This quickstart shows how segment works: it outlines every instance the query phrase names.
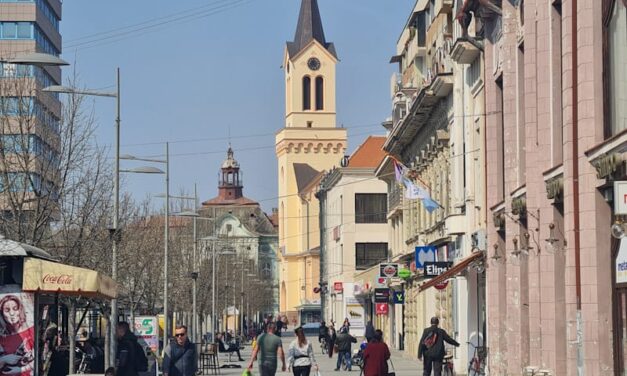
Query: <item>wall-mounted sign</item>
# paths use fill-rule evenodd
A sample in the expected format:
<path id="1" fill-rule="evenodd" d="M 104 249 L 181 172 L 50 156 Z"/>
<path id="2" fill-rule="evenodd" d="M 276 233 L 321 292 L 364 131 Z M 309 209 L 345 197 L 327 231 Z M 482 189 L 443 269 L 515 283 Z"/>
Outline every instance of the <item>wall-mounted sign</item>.
<path id="1" fill-rule="evenodd" d="M 436 262 L 436 251 L 437 251 L 435 246 L 420 246 L 415 248 L 415 269 L 424 269 L 424 262 Z"/>
<path id="2" fill-rule="evenodd" d="M 405 292 L 403 291 L 394 291 L 392 295 L 394 304 L 404 304 L 405 300 Z"/>
<path id="3" fill-rule="evenodd" d="M 616 283 L 627 283 L 627 238 L 621 239 L 618 254 L 616 258 L 615 266 L 616 276 Z"/>
<path id="4" fill-rule="evenodd" d="M 399 264 L 395 263 L 381 263 L 383 264 L 379 264 L 379 276 L 382 277 L 387 278 L 391 278 L 398 277 Z"/>
<path id="5" fill-rule="evenodd" d="M 432 278 L 440 275 L 448 270 L 452 266 L 453 262 L 424 262 L 424 269 L 425 277 Z"/>
<path id="6" fill-rule="evenodd" d="M 383 277 L 378 277 L 376 278 L 375 279 L 375 284 L 374 282 L 375 288 L 387 288 L 388 284 L 388 282 L 387 278 Z"/>
<path id="7" fill-rule="evenodd" d="M 411 277 L 411 272 L 409 269 L 401 268 L 403 269 L 399 269 L 398 274 L 399 277 L 403 279 L 407 279 Z"/>
<path id="8" fill-rule="evenodd" d="M 390 298 L 390 289 L 386 288 L 375 288 L 374 293 L 374 302 L 377 303 L 388 303 Z"/>
<path id="9" fill-rule="evenodd" d="M 337 292 L 342 292 L 343 290 L 343 283 L 341 282 L 334 282 L 334 291 Z"/>
<path id="10" fill-rule="evenodd" d="M 627 181 L 614 181 L 614 193 L 613 197 L 614 203 L 614 215 L 627 215 Z"/>
<path id="11" fill-rule="evenodd" d="M 379 315 L 387 315 L 389 312 L 389 307 L 388 303 L 380 303 L 376 304 L 376 314 Z"/>
<path id="12" fill-rule="evenodd" d="M 433 286 L 438 290 L 444 290 L 448 285 L 448 280 L 447 280 Z"/>
<path id="13" fill-rule="evenodd" d="M 157 317 L 151 316 L 136 316 L 134 326 L 134 332 L 137 336 L 139 341 L 143 348 L 149 346 L 154 353 L 158 352 L 159 340 L 159 329 L 158 324 Z"/>

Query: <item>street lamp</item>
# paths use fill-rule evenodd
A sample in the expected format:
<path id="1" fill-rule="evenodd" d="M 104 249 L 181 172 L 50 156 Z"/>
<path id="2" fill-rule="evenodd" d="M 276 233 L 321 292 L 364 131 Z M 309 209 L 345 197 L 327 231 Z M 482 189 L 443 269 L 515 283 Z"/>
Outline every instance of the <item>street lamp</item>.
<path id="1" fill-rule="evenodd" d="M 157 168 L 149 167 L 139 168 L 148 173 L 165 174 L 165 226 L 164 235 L 165 239 L 164 250 L 164 287 L 163 296 L 164 324 L 164 335 L 163 342 L 164 350 L 167 343 L 168 333 L 170 333 L 168 309 L 168 287 L 169 243 L 169 170 L 169 143 L 165 142 L 165 160 L 159 159 L 141 158 L 130 155 L 125 155 L 120 158 L 118 153 L 118 159 L 166 164 L 165 165 L 165 172 Z"/>
<path id="2" fill-rule="evenodd" d="M 54 55 L 43 53 L 31 52 L 29 53 L 19 54 L 12 58 L 6 59 L 0 59 L 0 62 L 4 63 L 15 64 L 27 65 L 46 66 L 66 66 L 70 64 L 62 59 Z"/>
<path id="3" fill-rule="evenodd" d="M 121 101 L 120 92 L 120 67 L 116 69 L 116 92 L 105 92 L 93 90 L 79 90 L 74 88 L 57 85 L 50 86 L 41 90 L 45 92 L 62 93 L 75 95 L 98 96 L 116 98 L 115 140 L 115 165 L 114 188 L 114 202 L 113 225 L 111 231 L 113 235 L 112 244 L 112 279 L 117 281 L 117 251 L 119 236 L 118 232 L 119 212 L 119 177 L 120 171 L 119 167 L 120 163 L 120 125 L 121 121 L 120 112 L 120 105 Z M 113 366 L 115 362 L 116 350 L 116 343 L 115 338 L 117 317 L 118 313 L 117 303 L 117 297 L 111 300 L 111 310 L 110 323 L 111 321 L 110 333 L 109 366 Z M 35 61 L 49 62 L 55 65 L 68 65 L 66 62 L 53 56 L 43 56 L 44 54 L 33 53 L 22 57 L 17 57 L 12 61 L 24 61 L 29 58 Z"/>
<path id="4" fill-rule="evenodd" d="M 176 216 L 183 217 L 189 217 L 193 218 L 193 249 L 192 264 L 193 269 L 191 273 L 192 283 L 192 328 L 191 332 L 192 336 L 192 341 L 194 342 L 198 341 L 198 334 L 197 327 L 198 329 L 197 310 L 197 280 L 199 273 L 196 268 L 197 260 L 196 262 L 197 248 L 197 219 L 200 215 L 196 212 L 198 199 L 197 190 L 197 185 L 194 184 L 194 197 L 182 196 L 171 196 L 168 198 L 173 198 L 187 200 L 194 200 L 194 211 L 187 211 L 176 214 Z M 162 197 L 166 195 L 158 195 L 155 197 Z"/>
<path id="5" fill-rule="evenodd" d="M 218 255 L 235 255 L 236 253 L 232 251 L 222 251 L 218 253 L 216 251 L 216 241 L 220 239 L 214 235 L 202 238 L 201 240 L 208 241 L 212 241 L 212 319 L 212 336 L 216 331 L 216 303 L 215 299 L 216 295 L 216 259 Z"/>

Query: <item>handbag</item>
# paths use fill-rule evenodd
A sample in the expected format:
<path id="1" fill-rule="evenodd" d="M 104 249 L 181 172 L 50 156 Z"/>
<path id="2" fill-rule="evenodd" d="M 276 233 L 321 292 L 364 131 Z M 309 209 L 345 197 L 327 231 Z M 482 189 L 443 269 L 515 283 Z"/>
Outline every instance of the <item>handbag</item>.
<path id="1" fill-rule="evenodd" d="M 396 376 L 395 372 L 395 368 L 392 361 L 391 356 L 389 360 L 389 361 L 392 367 L 392 372 L 389 372 L 388 370 L 387 376 Z"/>

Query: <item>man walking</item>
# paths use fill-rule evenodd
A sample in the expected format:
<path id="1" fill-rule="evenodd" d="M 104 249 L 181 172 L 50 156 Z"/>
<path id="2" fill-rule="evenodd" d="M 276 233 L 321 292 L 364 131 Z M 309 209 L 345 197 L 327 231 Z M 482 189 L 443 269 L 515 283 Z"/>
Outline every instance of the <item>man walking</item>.
<path id="1" fill-rule="evenodd" d="M 335 371 L 339 371 L 342 365 L 345 364 L 346 370 L 351 371 L 351 343 L 356 343 L 357 339 L 348 333 L 348 327 L 344 326 L 340 330 L 340 332 L 335 341 L 335 346 L 337 346 L 338 352 L 338 356 L 337 363 Z"/>
<path id="2" fill-rule="evenodd" d="M 136 337 L 130 330 L 129 324 L 126 322 L 119 322 L 116 327 L 116 335 L 118 343 L 116 355 L 116 376 L 138 376 L 138 359 L 142 356 L 138 352 L 141 350 Z M 142 357 L 143 360 L 146 357 Z"/>
<path id="3" fill-rule="evenodd" d="M 189 340 L 187 334 L 187 327 L 183 325 L 175 327 L 175 341 L 171 341 L 167 346 L 163 354 L 165 354 L 162 367 L 164 376 L 194 376 L 197 371 L 197 366 L 198 360 L 195 346 Z"/>
<path id="4" fill-rule="evenodd" d="M 259 336 L 250 361 L 248 367 L 250 371 L 259 354 L 259 372 L 261 376 L 275 376 L 277 369 L 278 357 L 281 357 L 282 367 L 282 371 L 286 372 L 285 354 L 282 347 L 281 339 L 275 335 L 276 325 L 272 322 L 267 323 L 267 332 Z"/>
<path id="5" fill-rule="evenodd" d="M 425 329 L 422 336 L 419 344 L 418 359 L 422 360 L 424 354 L 424 376 L 430 376 L 432 369 L 435 376 L 440 376 L 442 369 L 442 362 L 446 352 L 445 353 L 444 341 L 456 347 L 460 347 L 460 344 L 450 337 L 446 332 L 446 331 L 438 327 L 439 323 L 439 319 L 437 317 L 433 317 L 430 322 L 431 326 Z"/>

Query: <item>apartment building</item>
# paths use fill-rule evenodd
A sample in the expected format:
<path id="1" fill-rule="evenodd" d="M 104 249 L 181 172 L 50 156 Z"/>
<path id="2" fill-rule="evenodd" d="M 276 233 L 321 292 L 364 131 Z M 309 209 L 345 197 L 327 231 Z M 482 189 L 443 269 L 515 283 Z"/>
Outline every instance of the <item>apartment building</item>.
<path id="1" fill-rule="evenodd" d="M 324 225 L 322 230 L 321 265 L 323 285 L 328 286 L 328 293 L 323 295 L 324 299 L 323 306 L 325 319 L 335 321 L 339 325 L 347 317 L 351 324 L 351 334 L 359 336 L 363 335 L 367 321 L 375 319 L 372 295 L 363 291 L 363 286 L 372 279 L 362 275 L 378 269 L 379 263 L 388 261 L 387 206 L 386 185 L 375 177 L 375 170 L 385 156 L 382 147 L 386 137 L 369 136 L 350 157 L 345 158 L 341 166 L 330 171 L 321 181 L 317 192 L 320 202 L 320 211 L 321 221 Z"/>
<path id="2" fill-rule="evenodd" d="M 59 30 L 62 3 L 58 0 L 0 0 L 0 149 L 3 153 L 0 157 L 0 172 L 2 192 L 0 196 L 0 208 L 7 216 L 25 215 L 43 201 L 49 206 L 57 200 L 57 189 L 60 141 L 59 123 L 61 116 L 61 105 L 57 94 L 46 93 L 39 91 L 47 86 L 61 84 L 61 71 L 59 67 L 51 66 L 41 67 L 37 66 L 5 63 L 12 58 L 32 52 L 36 52 L 59 56 L 61 52 L 61 37 Z"/>

